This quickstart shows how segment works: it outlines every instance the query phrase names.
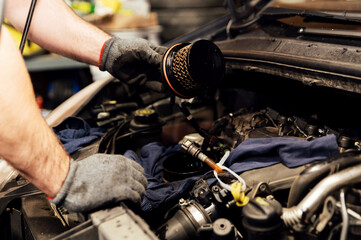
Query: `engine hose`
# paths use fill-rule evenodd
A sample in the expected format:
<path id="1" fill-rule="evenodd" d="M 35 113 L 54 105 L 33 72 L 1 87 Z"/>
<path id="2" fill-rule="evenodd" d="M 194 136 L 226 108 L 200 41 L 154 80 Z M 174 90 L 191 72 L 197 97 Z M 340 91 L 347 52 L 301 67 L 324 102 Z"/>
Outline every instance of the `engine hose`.
<path id="1" fill-rule="evenodd" d="M 309 189 L 313 188 L 317 183 L 326 177 L 334 173 L 347 168 L 361 163 L 361 156 L 359 152 L 350 152 L 337 155 L 326 160 L 315 163 L 310 166 L 300 173 L 293 183 L 290 190 L 288 200 L 287 207 L 290 208 L 297 205 L 306 195 L 309 191 Z"/>
<path id="2" fill-rule="evenodd" d="M 295 206 L 296 207 L 286 208 L 283 209 L 282 218 L 286 226 L 291 227 L 297 225 L 299 225 L 301 222 L 303 212 Z"/>
<path id="3" fill-rule="evenodd" d="M 340 189 L 352 183 L 361 182 L 361 164 L 353 166 L 325 178 L 316 185 L 303 199 L 298 205 L 290 208 L 284 208 L 283 211 L 282 218 L 286 226 L 294 226 L 300 224 L 307 223 L 310 218 L 324 201 L 327 196 L 335 191 Z"/>

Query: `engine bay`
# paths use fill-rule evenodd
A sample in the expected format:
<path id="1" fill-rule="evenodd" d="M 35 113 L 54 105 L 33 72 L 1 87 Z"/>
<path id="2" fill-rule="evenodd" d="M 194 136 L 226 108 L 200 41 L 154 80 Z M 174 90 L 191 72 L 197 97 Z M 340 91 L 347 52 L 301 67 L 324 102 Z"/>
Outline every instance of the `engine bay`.
<path id="1" fill-rule="evenodd" d="M 159 72 L 155 73 L 171 91 L 158 93 L 111 78 L 91 84 L 95 90 L 90 94 L 79 94 L 67 103 L 74 108 L 67 118 L 57 117 L 63 122 L 50 125 L 74 161 L 81 161 L 94 153 L 120 154 L 141 164 L 148 182 L 146 194 L 140 205 L 125 201 L 106 205 L 91 212 L 76 213 L 50 203 L 45 195 L 20 175 L 0 187 L 0 239 L 26 240 L 57 239 L 93 240 L 100 239 L 154 239 L 181 240 L 185 239 L 246 240 L 361 239 L 361 125 L 361 116 L 357 112 L 361 105 L 359 41 L 333 30 L 320 37 L 320 29 L 311 29 L 308 23 L 359 23 L 359 19 L 342 19 L 343 13 L 335 17 L 332 13 L 302 12 L 272 9 L 264 13 L 268 1 L 259 1 L 254 5 L 246 5 L 243 14 L 237 13 L 233 2 L 227 0 L 231 14 L 185 37 L 166 52 Z M 304 24 L 301 28 L 295 25 L 295 17 Z M 193 41 L 204 36 L 213 41 L 202 40 Z M 199 82 L 193 81 L 194 75 L 200 78 Z"/>
<path id="2" fill-rule="evenodd" d="M 356 113 L 360 102 L 360 95 L 324 87 L 306 86 L 299 82 L 263 74 L 242 72 L 235 70 L 228 74 L 218 89 L 191 99 L 176 98 L 173 103 L 169 97 L 146 92 L 139 94 L 132 93 L 119 80 L 114 80 L 92 99 L 76 116 L 93 128 L 102 128 L 104 135 L 96 141 L 74 152 L 71 157 L 77 162 L 94 153 L 122 154 L 142 164 L 149 183 L 147 194 L 140 207 L 127 203 L 122 207 L 132 209 L 138 218 L 136 226 L 143 222 L 151 239 L 338 239 L 346 231 L 348 239 L 358 239 L 361 233 L 358 226 L 360 219 L 360 191 L 357 181 L 360 177 L 358 166 L 360 159 L 360 138 L 359 117 Z M 2 191 L 1 235 L 5 238 L 10 236 L 14 239 L 43 239 L 62 239 L 66 236 L 72 239 L 86 239 L 79 231 L 97 235 L 97 230 L 89 230 L 91 213 L 72 213 L 49 205 L 45 197 L 20 177 L 9 183 Z M 214 172 L 205 158 L 226 168 Z M 234 182 L 245 183 L 232 187 Z M 110 210 L 117 206 L 105 206 Z M 11 191 L 16 184 L 16 191 Z"/>

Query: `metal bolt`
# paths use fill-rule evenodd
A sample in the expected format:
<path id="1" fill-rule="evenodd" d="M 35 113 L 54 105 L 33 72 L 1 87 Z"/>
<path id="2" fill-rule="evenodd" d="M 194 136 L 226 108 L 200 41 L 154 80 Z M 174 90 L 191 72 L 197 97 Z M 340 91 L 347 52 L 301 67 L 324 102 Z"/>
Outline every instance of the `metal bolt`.
<path id="1" fill-rule="evenodd" d="M 266 185 L 265 184 L 261 184 L 259 187 L 259 190 L 263 192 L 266 191 Z"/>
<path id="2" fill-rule="evenodd" d="M 274 200 L 275 199 L 273 195 L 269 195 L 265 197 L 267 198 L 265 199 L 270 200 Z"/>

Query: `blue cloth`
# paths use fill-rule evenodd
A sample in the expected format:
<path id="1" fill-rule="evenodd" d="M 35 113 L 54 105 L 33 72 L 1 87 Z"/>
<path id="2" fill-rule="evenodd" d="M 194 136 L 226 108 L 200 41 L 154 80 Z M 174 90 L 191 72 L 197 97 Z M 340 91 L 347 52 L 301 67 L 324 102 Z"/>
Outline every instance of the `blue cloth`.
<path id="1" fill-rule="evenodd" d="M 68 117 L 61 123 L 57 126 L 53 128 L 53 130 L 63 144 L 67 152 L 71 154 L 84 147 L 103 136 L 105 132 L 102 128 L 92 128 L 82 119 L 74 117 Z"/>
<path id="2" fill-rule="evenodd" d="M 278 163 L 282 163 L 289 167 L 297 167 L 315 161 L 325 159 L 338 153 L 338 147 L 335 135 L 328 135 L 311 141 L 307 141 L 295 138 L 278 137 L 276 138 L 260 138 L 248 139 L 235 148 L 231 153 L 224 165 L 238 173 L 257 168 L 267 167 Z M 149 184 L 147 190 L 145 198 L 143 199 L 141 207 L 144 212 L 149 212 L 172 200 L 176 199 L 191 188 L 195 182 L 200 176 L 188 178 L 183 180 L 167 183 L 162 182 L 162 164 L 164 159 L 181 150 L 180 145 L 177 145 L 166 148 L 159 143 L 150 143 L 141 149 L 141 157 L 129 149 L 124 155 L 136 161 L 144 167 L 146 176 Z M 216 181 L 214 178 L 207 182 L 212 183 Z"/>
<path id="3" fill-rule="evenodd" d="M 253 169 L 260 168 L 273 165 L 281 162 L 290 168 L 296 167 L 327 158 L 336 154 L 339 152 L 335 135 L 328 135 L 311 141 L 307 141 L 296 138 L 277 137 L 275 138 L 251 138 L 246 140 L 234 149 L 230 154 L 224 165 L 239 173 Z"/>
<path id="4" fill-rule="evenodd" d="M 180 145 L 177 145 L 166 148 L 161 144 L 156 142 L 145 145 L 140 151 L 141 157 L 139 158 L 137 154 L 130 150 L 126 151 L 123 155 L 136 161 L 143 166 L 148 183 L 147 191 L 145 196 L 142 202 L 141 207 L 143 211 L 148 212 L 176 198 L 189 189 L 198 178 L 198 177 L 189 178 L 185 180 L 175 181 L 167 183 L 163 182 L 162 177 L 162 164 L 165 159 L 178 152 L 181 151 Z"/>

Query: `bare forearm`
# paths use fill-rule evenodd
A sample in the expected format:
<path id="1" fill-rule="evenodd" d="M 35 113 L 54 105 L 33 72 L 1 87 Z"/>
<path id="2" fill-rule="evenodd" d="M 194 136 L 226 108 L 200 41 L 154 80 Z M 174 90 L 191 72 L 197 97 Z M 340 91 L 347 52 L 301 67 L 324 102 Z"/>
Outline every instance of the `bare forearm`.
<path id="1" fill-rule="evenodd" d="M 16 45 L 12 40 L 10 35 L 4 27 L 1 32 L 0 45 L 0 69 L 2 76 L 0 79 L 0 89 L 2 89 L 2 94 L 0 94 L 0 155 L 6 160 L 25 177 L 46 194 L 52 197 L 59 191 L 67 174 L 69 166 L 69 157 L 58 140 L 41 115 L 39 110 L 35 102 L 35 98 L 31 82 L 24 63 Z"/>
<path id="2" fill-rule="evenodd" d="M 83 20 L 74 13 L 66 4 L 63 0 L 38 0 L 33 17 L 28 38 L 50 51 L 55 52 L 74 59 L 79 60 L 94 65 L 98 64 L 99 57 L 102 46 L 105 41 L 110 38 L 110 35 Z M 5 15 L 14 26 L 21 31 L 24 27 L 31 0 L 11 0 L 6 2 L 6 8 Z"/>
<path id="3" fill-rule="evenodd" d="M 67 175 L 69 167 L 69 157 L 56 137 L 51 131 L 43 119 L 38 119 L 34 116 L 30 121 L 26 116 L 22 117 L 20 115 L 21 120 L 16 124 L 17 129 L 22 130 L 20 134 L 17 132 L 8 131 L 7 134 L 14 136 L 17 138 L 2 145 L 5 147 L 11 142 L 11 144 L 7 148 L 9 151 L 0 150 L 4 155 L 3 157 L 22 175 L 50 197 L 54 197 L 60 189 Z"/>

